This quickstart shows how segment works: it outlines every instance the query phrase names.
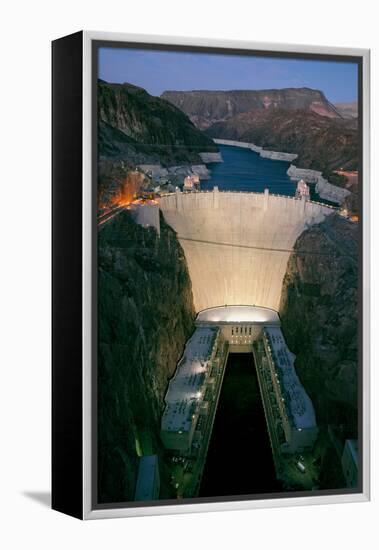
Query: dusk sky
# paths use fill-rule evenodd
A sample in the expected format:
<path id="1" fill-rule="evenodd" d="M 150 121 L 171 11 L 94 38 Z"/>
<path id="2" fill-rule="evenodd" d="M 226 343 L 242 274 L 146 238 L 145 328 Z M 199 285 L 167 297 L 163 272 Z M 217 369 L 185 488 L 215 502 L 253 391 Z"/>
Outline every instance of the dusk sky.
<path id="1" fill-rule="evenodd" d="M 184 52 L 174 52 L 117 48 L 100 48 L 99 53 L 99 78 L 109 82 L 121 83 L 126 82 L 143 87 L 152 95 L 159 96 L 164 90 L 216 90 L 261 89 L 293 87 L 307 87 L 322 90 L 331 102 L 349 102 L 357 99 L 358 73 L 357 65 L 353 63 L 242 56 Z"/>

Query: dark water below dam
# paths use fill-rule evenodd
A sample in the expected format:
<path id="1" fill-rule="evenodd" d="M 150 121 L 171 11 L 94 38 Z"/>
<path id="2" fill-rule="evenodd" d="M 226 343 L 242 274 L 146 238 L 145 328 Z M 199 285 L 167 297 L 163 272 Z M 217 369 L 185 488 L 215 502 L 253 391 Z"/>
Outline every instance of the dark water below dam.
<path id="1" fill-rule="evenodd" d="M 296 191 L 296 183 L 289 178 L 287 173 L 290 163 L 283 161 L 279 161 L 263 158 L 258 154 L 248 149 L 232 146 L 219 145 L 219 149 L 224 162 L 218 163 L 211 163 L 207 165 L 211 172 L 211 179 L 201 181 L 201 190 L 211 190 L 214 186 L 218 186 L 220 190 L 264 192 L 265 187 L 269 189 L 271 193 L 289 196 L 294 196 Z M 319 196 L 315 191 L 315 185 L 310 185 L 311 198 L 315 200 L 321 200 Z"/>
<path id="2" fill-rule="evenodd" d="M 255 494 L 282 491 L 281 485 L 276 479 L 270 443 L 252 354 L 230 354 L 227 365 L 204 471 L 199 496 L 219 496 Z"/>

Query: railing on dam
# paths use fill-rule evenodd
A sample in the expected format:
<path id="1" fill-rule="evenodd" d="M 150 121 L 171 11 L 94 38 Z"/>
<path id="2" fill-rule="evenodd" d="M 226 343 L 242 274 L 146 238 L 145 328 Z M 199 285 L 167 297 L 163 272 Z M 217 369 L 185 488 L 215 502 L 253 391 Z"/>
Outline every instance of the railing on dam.
<path id="1" fill-rule="evenodd" d="M 210 190 L 194 191 L 184 191 L 163 193 L 158 196 L 162 198 L 166 197 L 175 196 L 179 193 L 181 196 L 185 195 L 189 195 L 210 194 L 214 193 L 214 189 Z M 249 195 L 263 196 L 266 194 L 263 192 L 252 191 L 232 190 L 220 190 L 219 188 L 218 193 L 246 194 Z M 312 200 L 305 201 L 311 205 L 316 205 L 320 206 L 336 211 L 340 210 L 340 207 L 331 205 L 323 202 Z M 275 197 L 279 198 L 290 199 L 294 201 L 302 201 L 302 199 L 298 197 L 285 195 L 283 194 L 272 193 L 268 192 L 270 197 Z"/>

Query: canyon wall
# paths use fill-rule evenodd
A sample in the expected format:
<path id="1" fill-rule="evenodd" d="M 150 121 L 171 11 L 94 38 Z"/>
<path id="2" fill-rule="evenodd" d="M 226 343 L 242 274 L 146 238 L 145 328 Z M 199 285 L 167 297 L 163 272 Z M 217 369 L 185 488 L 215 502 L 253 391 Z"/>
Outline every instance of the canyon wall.
<path id="1" fill-rule="evenodd" d="M 186 115 L 172 104 L 157 97 L 152 96 L 143 89 L 128 83 L 120 84 L 110 83 L 98 80 L 98 129 L 99 159 L 109 158 L 126 160 L 134 165 L 145 163 L 158 163 L 164 166 L 174 166 L 180 164 L 201 164 L 200 152 L 218 152 L 217 147 L 210 138 L 194 126 Z"/>
<path id="2" fill-rule="evenodd" d="M 354 102 L 335 103 L 335 106 L 342 117 L 350 119 L 353 118 L 357 118 L 358 116 L 358 102 L 356 101 L 352 101 Z"/>
<path id="3" fill-rule="evenodd" d="M 98 481 L 99 503 L 133 500 L 138 466 L 138 459 L 141 454 L 158 454 L 160 462 L 161 495 L 164 499 L 170 496 L 169 482 L 159 436 L 161 415 L 164 407 L 163 398 L 170 378 L 182 353 L 185 343 L 193 329 L 194 312 L 190 280 L 183 251 L 173 230 L 161 219 L 161 234 L 160 239 L 153 228 L 145 229 L 135 223 L 129 213 L 123 211 L 99 231 L 98 267 Z"/>
<path id="4" fill-rule="evenodd" d="M 321 466 L 321 488 L 336 488 L 335 480 L 339 478 L 340 486 L 344 486 L 337 449 L 342 449 L 345 438 L 357 438 L 358 337 L 358 265 L 359 225 L 333 214 L 323 222 L 304 231 L 297 240 L 288 264 L 284 280 L 280 306 L 282 329 L 289 347 L 296 355 L 296 370 L 315 407 L 317 419 L 321 432 L 315 455 Z"/>
<path id="5" fill-rule="evenodd" d="M 330 118 L 305 110 L 273 109 L 255 110 L 241 113 L 222 122 L 215 123 L 206 130 L 207 134 L 214 138 L 252 143 L 268 151 L 283 151 L 297 155 L 296 164 L 301 167 L 320 171 L 327 179 L 336 170 L 357 170 L 359 163 L 359 137 L 355 119 Z"/>
<path id="6" fill-rule="evenodd" d="M 169 166 L 170 167 L 164 167 L 160 164 L 139 164 L 138 167 L 140 169 L 144 172 L 152 175 L 156 178 L 163 177 L 173 178 L 178 177 L 182 183 L 185 176 L 188 175 L 197 174 L 201 180 L 205 180 L 210 178 L 210 172 L 205 164 Z M 214 162 L 216 161 L 212 160 L 206 162 Z M 219 153 L 216 155 L 219 156 Z"/>

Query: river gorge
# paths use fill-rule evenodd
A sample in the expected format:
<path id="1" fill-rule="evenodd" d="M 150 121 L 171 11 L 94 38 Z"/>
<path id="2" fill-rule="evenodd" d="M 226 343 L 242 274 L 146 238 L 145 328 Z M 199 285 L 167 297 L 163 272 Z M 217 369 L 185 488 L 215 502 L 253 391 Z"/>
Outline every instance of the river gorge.
<path id="1" fill-rule="evenodd" d="M 99 130 L 99 199 L 109 205 L 119 190 L 126 203 L 118 202 L 117 214 L 98 229 L 98 495 L 101 503 L 134 501 L 141 457 L 154 455 L 159 464 L 160 500 L 183 498 L 172 479 L 177 457 L 166 451 L 160 431 L 167 391 L 187 343 L 196 330 L 195 315 L 207 308 L 228 305 L 262 306 L 278 312 L 284 336 L 292 353 L 296 353 L 296 368 L 305 389 L 313 401 L 320 435 L 314 447 L 314 460 L 320 470 L 319 489 L 344 488 L 335 441 L 357 437 L 357 373 L 358 225 L 345 218 L 316 192 L 316 182 L 310 183 L 311 202 L 295 198 L 297 181 L 290 164 L 296 160 L 283 153 L 261 154 L 249 148 L 215 143 L 213 137 L 196 128 L 183 113 L 161 99 L 149 96 L 144 90 L 123 84 L 119 87 L 101 81 L 99 88 L 100 123 Z M 269 443 L 252 360 L 232 356 L 226 373 L 199 496 L 253 493 L 281 490 L 273 475 Z M 133 216 L 130 202 L 137 196 L 137 205 L 155 208 L 157 224 L 148 224 Z M 200 169 L 200 192 L 181 192 L 185 174 Z M 243 420 L 240 431 L 223 432 L 234 402 L 244 406 L 231 412 Z M 242 436 L 256 430 L 255 438 L 262 442 L 262 450 L 254 449 Z M 250 454 L 255 454 L 254 478 L 245 484 Z M 230 459 L 235 477 L 234 482 L 222 476 Z M 152 166 L 158 167 L 158 175 L 154 178 Z M 169 190 L 167 180 L 175 173 Z M 253 426 L 252 415 L 258 420 Z"/>

